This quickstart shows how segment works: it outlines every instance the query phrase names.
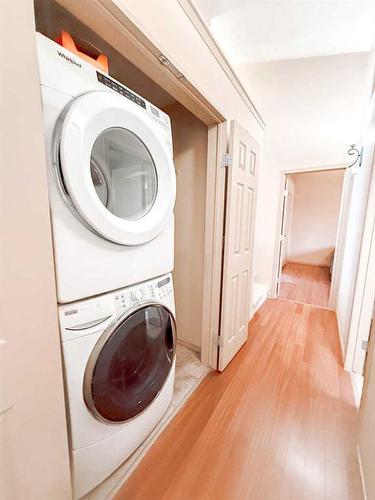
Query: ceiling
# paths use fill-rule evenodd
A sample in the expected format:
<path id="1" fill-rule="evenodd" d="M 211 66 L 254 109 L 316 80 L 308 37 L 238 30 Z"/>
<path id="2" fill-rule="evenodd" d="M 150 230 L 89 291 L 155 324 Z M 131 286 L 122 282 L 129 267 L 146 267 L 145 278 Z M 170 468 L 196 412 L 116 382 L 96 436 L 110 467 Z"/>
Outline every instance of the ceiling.
<path id="1" fill-rule="evenodd" d="M 331 55 L 346 53 L 370 51 L 375 40 L 375 0 L 283 0 L 193 0 L 198 10 L 209 26 L 214 37 L 226 56 L 232 64 L 242 64 Z"/>

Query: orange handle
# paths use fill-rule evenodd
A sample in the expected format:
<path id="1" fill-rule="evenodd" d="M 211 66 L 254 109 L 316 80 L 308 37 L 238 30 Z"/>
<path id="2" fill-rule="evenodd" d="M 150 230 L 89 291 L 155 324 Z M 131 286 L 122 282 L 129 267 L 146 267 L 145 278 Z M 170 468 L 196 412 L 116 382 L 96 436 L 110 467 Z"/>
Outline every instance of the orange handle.
<path id="1" fill-rule="evenodd" d="M 84 60 L 88 62 L 100 70 L 108 74 L 109 70 L 108 58 L 103 54 L 101 54 L 95 59 L 82 52 L 78 50 L 72 37 L 69 33 L 65 31 L 61 31 L 61 34 L 57 41 L 61 45 Z"/>

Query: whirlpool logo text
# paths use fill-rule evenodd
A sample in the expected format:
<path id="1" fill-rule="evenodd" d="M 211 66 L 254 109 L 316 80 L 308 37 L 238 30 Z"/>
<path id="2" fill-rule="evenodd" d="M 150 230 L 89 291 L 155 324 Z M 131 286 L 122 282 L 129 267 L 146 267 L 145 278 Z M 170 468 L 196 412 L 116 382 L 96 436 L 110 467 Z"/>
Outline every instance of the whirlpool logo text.
<path id="1" fill-rule="evenodd" d="M 57 54 L 64 59 L 72 64 L 77 66 L 81 68 L 81 64 L 74 60 L 74 59 L 59 51 L 57 51 Z"/>

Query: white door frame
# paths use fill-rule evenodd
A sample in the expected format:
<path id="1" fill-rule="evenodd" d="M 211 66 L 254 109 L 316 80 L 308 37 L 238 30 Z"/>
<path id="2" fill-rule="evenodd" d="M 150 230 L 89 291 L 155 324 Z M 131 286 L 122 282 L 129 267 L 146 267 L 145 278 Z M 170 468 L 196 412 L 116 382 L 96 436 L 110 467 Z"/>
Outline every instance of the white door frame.
<path id="1" fill-rule="evenodd" d="M 280 292 L 280 277 L 283 265 L 282 259 L 283 257 L 283 247 L 285 244 L 284 233 L 285 235 L 284 221 L 285 223 L 286 203 L 288 203 L 287 197 L 290 195 L 286 195 L 287 187 L 287 176 L 291 174 L 285 174 L 282 178 L 281 185 L 282 183 L 282 189 L 280 205 L 280 233 L 276 242 L 275 248 L 277 253 L 276 257 L 277 261 L 276 263 L 277 267 L 276 272 L 276 285 L 275 296 L 278 296 Z M 287 245 L 289 248 L 290 238 L 290 234 L 288 234 L 288 238 Z M 289 223 L 289 229 L 290 231 L 292 214 Z M 293 196 L 294 198 L 294 191 Z"/>
<path id="2" fill-rule="evenodd" d="M 340 209 L 337 232 L 335 247 L 335 257 L 334 261 L 331 286 L 329 304 L 330 309 L 336 310 L 337 304 L 338 294 L 340 283 L 340 276 L 341 276 L 345 245 L 347 233 L 347 224 L 351 206 L 352 192 L 355 175 L 358 172 L 353 168 L 346 169 L 342 190 L 340 205 Z M 343 345 L 341 345 L 342 351 L 344 356 L 345 349 Z M 341 343 L 341 334 L 339 337 Z"/>
<path id="3" fill-rule="evenodd" d="M 284 255 L 286 260 L 288 256 L 289 245 L 290 241 L 290 231 L 292 223 L 292 217 L 294 198 L 294 181 L 292 181 L 286 177 L 286 180 L 284 194 L 284 201 L 282 219 L 282 225 L 283 239 L 279 241 L 281 242 L 280 248 L 281 254 L 280 264 L 282 268 L 284 260 Z M 291 191 L 289 182 L 293 184 L 293 188 Z"/>
<path id="4" fill-rule="evenodd" d="M 279 202 L 275 242 L 274 254 L 273 275 L 271 287 L 271 297 L 275 298 L 278 294 L 278 281 L 280 269 L 279 270 L 280 250 L 280 238 L 282 231 L 283 209 L 285 182 L 287 175 L 302 173 L 336 170 L 343 170 L 346 166 L 342 164 L 329 164 L 327 165 L 323 165 L 299 168 L 297 169 L 288 169 L 280 171 L 280 181 Z M 338 267 L 334 263 L 331 286 L 331 291 L 334 286 L 336 287 L 335 283 L 338 279 Z M 342 211 L 345 206 L 346 200 L 341 199 L 339 221 L 340 221 Z M 339 241 L 339 227 L 337 228 L 336 245 Z M 331 295 L 330 297 L 330 308 L 331 306 Z"/>
<path id="5" fill-rule="evenodd" d="M 227 122 L 208 128 L 208 154 L 207 163 L 206 206 L 205 245 L 204 277 L 203 290 L 201 348 L 201 361 L 212 368 L 216 369 L 218 361 L 218 349 L 213 337 L 218 334 L 220 326 L 220 319 L 222 276 L 223 240 L 224 228 L 224 212 L 226 181 L 226 170 L 224 166 L 224 160 L 227 144 Z"/>

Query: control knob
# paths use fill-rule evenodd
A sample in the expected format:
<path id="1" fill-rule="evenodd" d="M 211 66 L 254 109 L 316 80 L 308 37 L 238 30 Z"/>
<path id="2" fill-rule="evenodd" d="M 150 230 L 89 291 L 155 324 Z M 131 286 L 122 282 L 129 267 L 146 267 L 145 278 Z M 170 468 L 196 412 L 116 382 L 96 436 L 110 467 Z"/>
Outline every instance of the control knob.
<path id="1" fill-rule="evenodd" d="M 131 297 L 133 301 L 133 302 L 137 302 L 143 299 L 143 291 L 142 289 L 139 289 L 135 290 L 131 293 Z"/>

